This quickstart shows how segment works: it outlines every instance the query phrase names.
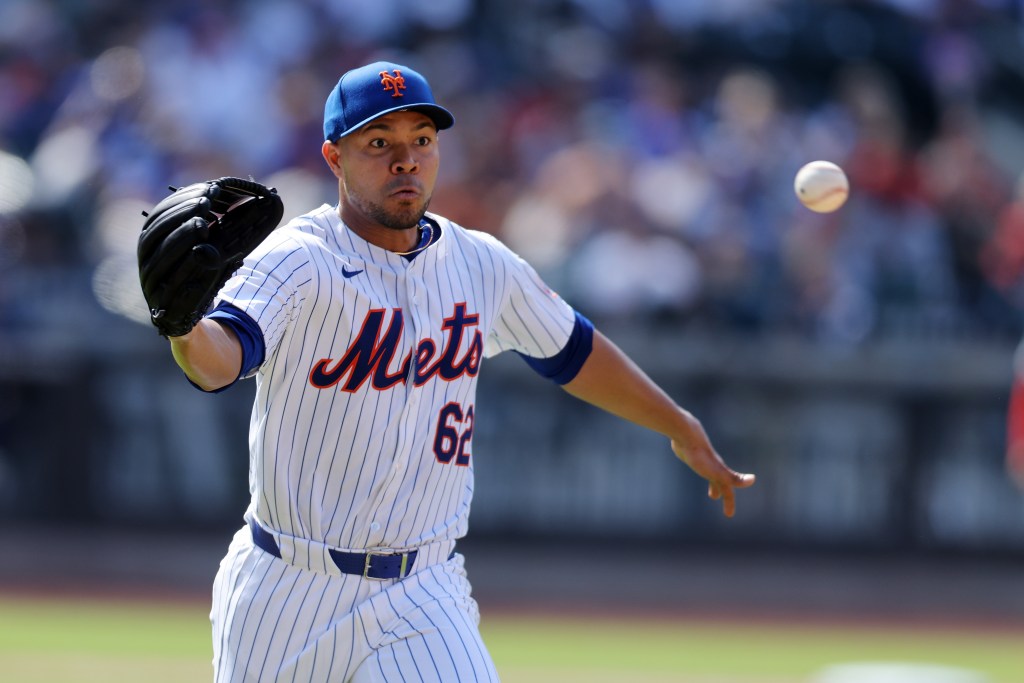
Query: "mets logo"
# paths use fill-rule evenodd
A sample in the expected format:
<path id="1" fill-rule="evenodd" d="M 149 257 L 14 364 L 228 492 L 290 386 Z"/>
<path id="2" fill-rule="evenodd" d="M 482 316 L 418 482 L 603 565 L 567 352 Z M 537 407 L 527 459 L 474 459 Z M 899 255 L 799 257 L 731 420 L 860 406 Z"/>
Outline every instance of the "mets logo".
<path id="1" fill-rule="evenodd" d="M 381 83 L 385 91 L 393 91 L 392 97 L 403 97 L 403 93 L 399 91 L 406 89 L 404 78 L 399 70 L 393 70 L 393 75 L 389 74 L 386 70 L 379 73 L 381 79 Z"/>
<path id="2" fill-rule="evenodd" d="M 465 375 L 473 378 L 477 375 L 483 356 L 483 336 L 478 329 L 479 315 L 467 312 L 466 302 L 455 303 L 452 315 L 444 320 L 441 327 L 446 338 L 440 349 L 435 339 L 424 337 L 401 359 L 400 352 L 405 317 L 401 308 L 392 309 L 390 322 L 385 326 L 386 313 L 385 309 L 373 309 L 368 312 L 358 334 L 342 356 L 334 358 L 322 358 L 315 363 L 309 375 L 309 384 L 318 389 L 326 389 L 337 385 L 343 391 L 351 393 L 359 390 L 368 380 L 374 389 L 383 390 L 411 381 L 417 388 L 436 376 L 445 381 L 453 381 Z"/>

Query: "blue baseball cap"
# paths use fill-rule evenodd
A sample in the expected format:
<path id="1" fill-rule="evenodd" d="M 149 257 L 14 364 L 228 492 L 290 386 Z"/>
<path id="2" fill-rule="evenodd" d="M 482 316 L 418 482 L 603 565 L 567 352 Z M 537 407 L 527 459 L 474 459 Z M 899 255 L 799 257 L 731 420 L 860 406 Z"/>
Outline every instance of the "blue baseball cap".
<path id="1" fill-rule="evenodd" d="M 448 110 L 436 104 L 428 82 L 421 74 L 405 66 L 382 61 L 369 64 L 346 72 L 340 79 L 326 101 L 324 123 L 324 139 L 333 142 L 382 115 L 401 110 L 411 110 L 420 111 L 432 119 L 439 130 L 450 128 L 454 123 L 454 117 Z"/>

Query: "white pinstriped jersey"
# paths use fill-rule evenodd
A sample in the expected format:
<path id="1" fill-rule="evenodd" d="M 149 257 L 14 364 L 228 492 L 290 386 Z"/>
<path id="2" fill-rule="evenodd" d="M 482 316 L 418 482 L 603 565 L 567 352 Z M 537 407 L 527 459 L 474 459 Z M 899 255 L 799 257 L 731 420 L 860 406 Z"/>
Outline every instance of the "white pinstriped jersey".
<path id="1" fill-rule="evenodd" d="M 556 355 L 567 344 L 575 322 L 573 309 L 545 286 L 532 268 L 492 236 L 461 227 L 435 214 L 428 214 L 441 228 L 441 238 L 410 261 L 365 241 L 342 224 L 336 207 L 326 205 L 274 231 L 222 290 L 219 297 L 243 310 L 261 327 L 266 345 L 265 360 L 256 373 L 257 392 L 250 424 L 250 510 L 246 513 L 282 535 L 347 549 L 382 547 L 401 549 L 464 536 L 473 489 L 472 436 L 477 375 L 482 358 L 509 349 L 542 359 Z M 295 550 L 294 563 L 313 567 L 324 560 L 311 551 L 305 559 Z"/>

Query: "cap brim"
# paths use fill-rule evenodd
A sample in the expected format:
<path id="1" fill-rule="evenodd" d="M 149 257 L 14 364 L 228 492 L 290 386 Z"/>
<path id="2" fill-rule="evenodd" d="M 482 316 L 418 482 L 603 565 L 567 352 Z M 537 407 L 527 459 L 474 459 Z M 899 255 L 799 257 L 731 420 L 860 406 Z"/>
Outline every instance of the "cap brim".
<path id="1" fill-rule="evenodd" d="M 380 117 L 398 111 L 418 111 L 432 119 L 438 130 L 444 130 L 454 126 L 454 116 L 445 108 L 435 104 L 427 103 L 404 105 L 395 107 L 381 111 L 351 126 L 334 140 L 335 141 L 347 136 Z"/>

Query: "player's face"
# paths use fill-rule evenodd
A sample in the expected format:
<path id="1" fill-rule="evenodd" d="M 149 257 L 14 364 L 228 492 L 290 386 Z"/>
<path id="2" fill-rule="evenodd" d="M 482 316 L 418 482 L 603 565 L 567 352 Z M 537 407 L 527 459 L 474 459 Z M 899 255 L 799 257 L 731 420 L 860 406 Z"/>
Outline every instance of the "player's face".
<path id="1" fill-rule="evenodd" d="M 437 131 L 431 119 L 422 113 L 407 111 L 384 115 L 337 142 L 337 166 L 331 164 L 341 182 L 342 214 L 347 223 L 364 221 L 393 230 L 403 230 L 416 226 L 427 210 L 435 184 L 439 166 Z"/>

